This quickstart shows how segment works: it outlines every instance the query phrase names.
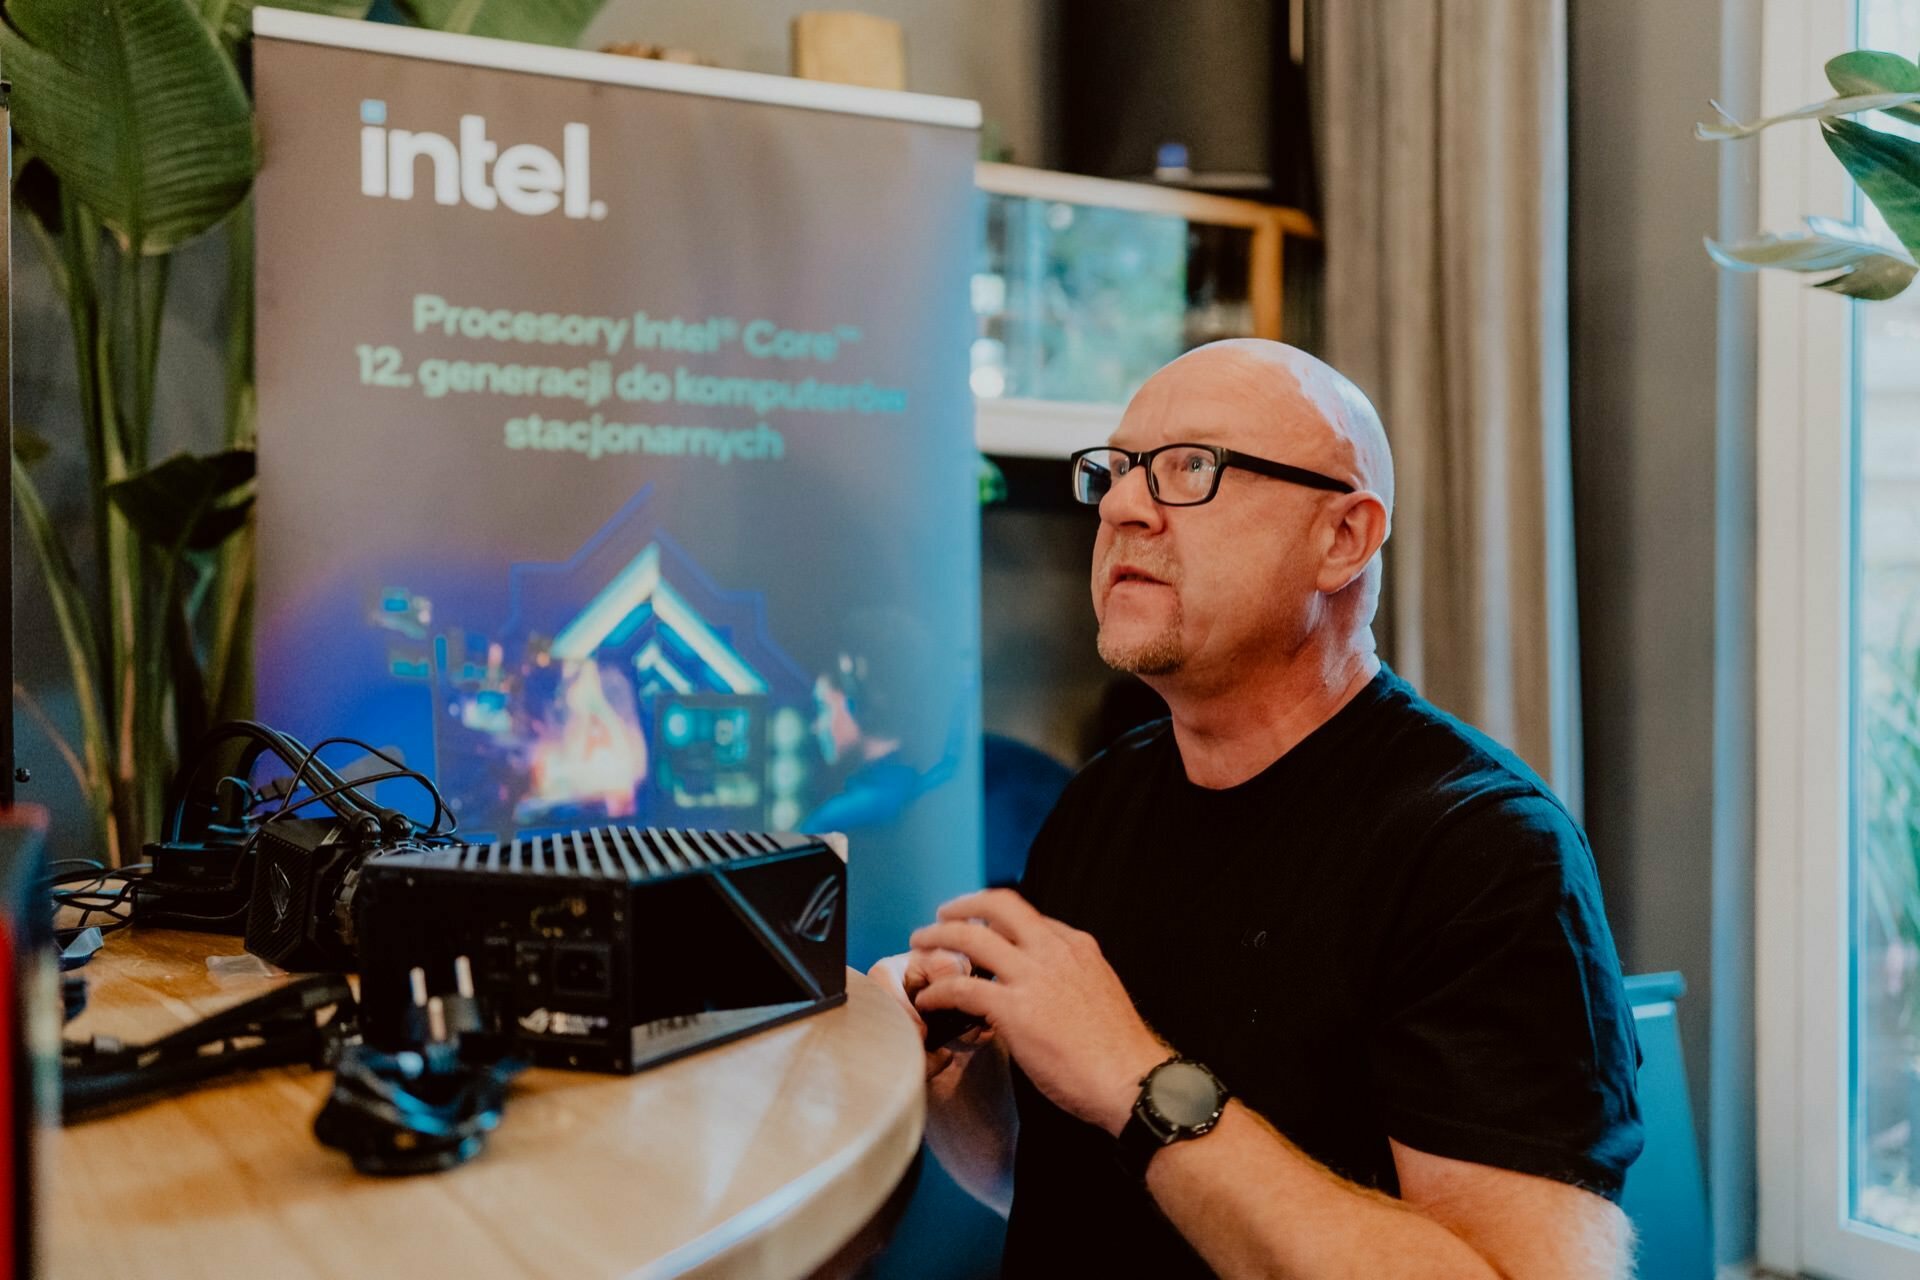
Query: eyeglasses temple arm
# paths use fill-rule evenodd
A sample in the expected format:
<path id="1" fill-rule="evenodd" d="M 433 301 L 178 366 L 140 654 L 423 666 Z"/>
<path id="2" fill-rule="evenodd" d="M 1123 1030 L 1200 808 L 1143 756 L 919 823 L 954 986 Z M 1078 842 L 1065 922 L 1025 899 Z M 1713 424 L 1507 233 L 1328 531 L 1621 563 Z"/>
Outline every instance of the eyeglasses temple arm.
<path id="1" fill-rule="evenodd" d="M 1262 474 L 1310 487 L 1342 494 L 1350 494 L 1356 491 L 1353 485 L 1325 474 L 1226 449 L 1220 448 L 1222 466 L 1236 466 Z"/>

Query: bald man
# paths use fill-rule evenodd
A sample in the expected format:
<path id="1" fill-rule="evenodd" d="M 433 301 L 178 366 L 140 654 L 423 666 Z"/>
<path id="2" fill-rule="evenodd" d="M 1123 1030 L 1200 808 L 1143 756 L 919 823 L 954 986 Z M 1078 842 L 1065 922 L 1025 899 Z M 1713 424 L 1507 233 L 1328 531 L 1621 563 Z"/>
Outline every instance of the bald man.
<path id="1" fill-rule="evenodd" d="M 1393 501 L 1392 459 L 1367 399 L 1329 366 L 1281 344 L 1236 340 L 1199 348 L 1162 369 L 1135 395 L 1109 445 L 1074 457 L 1075 494 L 1100 510 L 1091 584 L 1102 659 L 1147 681 L 1166 701 L 1172 717 L 1129 734 L 1078 774 L 1033 845 L 1022 887 L 961 897 L 874 971 L 912 1017 L 958 1009 L 985 1024 L 927 1056 L 929 1143 L 958 1181 L 1009 1216 L 1004 1275 L 1613 1278 L 1628 1270 L 1630 1229 L 1614 1201 L 1642 1139 L 1634 1089 L 1638 1050 L 1587 842 L 1561 803 L 1513 754 L 1430 705 L 1376 657 L 1371 631 Z"/>

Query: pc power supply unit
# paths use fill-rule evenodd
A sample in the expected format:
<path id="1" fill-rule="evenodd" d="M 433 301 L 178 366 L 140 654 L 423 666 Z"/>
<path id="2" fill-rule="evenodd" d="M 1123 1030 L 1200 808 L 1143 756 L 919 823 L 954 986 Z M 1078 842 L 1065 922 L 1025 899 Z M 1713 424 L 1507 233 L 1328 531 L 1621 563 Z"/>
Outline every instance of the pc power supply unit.
<path id="1" fill-rule="evenodd" d="M 424 995 L 452 993 L 462 956 L 486 1024 L 481 1030 L 538 1064 L 625 1074 L 844 1002 L 846 853 L 840 837 L 605 825 L 556 835 L 400 851 L 368 859 L 352 901 L 360 962 L 362 1033 L 375 1046 L 404 1043 Z"/>

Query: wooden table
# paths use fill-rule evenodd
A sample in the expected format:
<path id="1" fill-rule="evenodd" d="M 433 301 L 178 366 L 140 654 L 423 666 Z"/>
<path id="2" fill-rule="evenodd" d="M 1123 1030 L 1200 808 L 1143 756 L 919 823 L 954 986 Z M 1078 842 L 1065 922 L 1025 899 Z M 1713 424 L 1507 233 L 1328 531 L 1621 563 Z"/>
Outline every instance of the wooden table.
<path id="1" fill-rule="evenodd" d="M 58 1280 L 163 1277 L 278 1280 L 457 1277 L 462 1280 L 508 1277 L 804 1276 L 832 1258 L 885 1206 L 918 1151 L 923 1119 L 922 1056 L 911 1027 L 874 983 L 849 971 L 847 1005 L 628 1078 L 536 1069 L 521 1076 L 500 1127 L 479 1159 L 448 1173 L 397 1179 L 361 1176 L 310 1132 L 331 1076 L 301 1068 L 274 1069 L 63 1130 L 53 1140 L 45 1269 Z M 238 938 L 132 929 L 114 936 L 88 967 L 90 1008 L 66 1029 L 70 1039 L 104 1033 L 142 1041 L 285 980 L 210 978 L 205 956 L 239 954 Z"/>

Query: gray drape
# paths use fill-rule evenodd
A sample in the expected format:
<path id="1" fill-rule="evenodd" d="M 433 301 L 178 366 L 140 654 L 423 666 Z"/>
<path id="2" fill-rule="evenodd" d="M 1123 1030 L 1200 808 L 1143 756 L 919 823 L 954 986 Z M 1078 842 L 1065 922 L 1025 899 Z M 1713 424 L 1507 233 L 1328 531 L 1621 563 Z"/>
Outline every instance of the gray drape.
<path id="1" fill-rule="evenodd" d="M 1386 424 L 1396 463 L 1397 511 L 1387 552 L 1381 630 L 1386 658 L 1430 698 L 1516 750 L 1578 810 L 1580 773 L 1570 465 L 1568 441 L 1566 43 L 1565 0 L 1319 0 L 1311 12 L 1312 57 L 1326 251 L 1326 357 L 1374 398 Z"/>

